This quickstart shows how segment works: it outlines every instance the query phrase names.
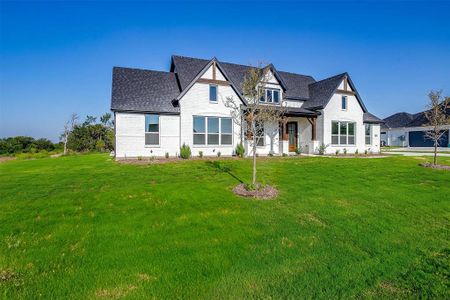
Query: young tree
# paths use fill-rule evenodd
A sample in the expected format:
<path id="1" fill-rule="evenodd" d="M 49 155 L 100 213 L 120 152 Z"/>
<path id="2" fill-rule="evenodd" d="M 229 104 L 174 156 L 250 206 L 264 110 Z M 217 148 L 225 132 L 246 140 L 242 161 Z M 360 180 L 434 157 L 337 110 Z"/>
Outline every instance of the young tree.
<path id="1" fill-rule="evenodd" d="M 112 123 L 111 119 L 112 117 L 111 113 L 106 113 L 100 117 L 100 119 L 101 123 L 105 126 L 111 127 Z"/>
<path id="2" fill-rule="evenodd" d="M 250 67 L 244 78 L 242 85 L 242 89 L 243 95 L 247 103 L 244 107 L 241 107 L 239 100 L 237 101 L 232 97 L 227 97 L 225 104 L 230 109 L 234 122 L 241 126 L 245 131 L 245 135 L 250 144 L 253 162 L 252 173 L 252 185 L 255 187 L 257 183 L 257 169 L 256 165 L 257 151 L 257 146 L 264 137 L 264 129 L 268 129 L 267 125 L 272 126 L 274 131 L 278 131 L 278 123 L 283 120 L 285 109 L 280 100 L 281 98 L 279 95 L 279 103 L 273 103 L 263 102 L 259 100 L 265 96 L 265 90 L 266 84 L 269 80 L 270 72 L 269 68 L 263 68 L 259 67 Z M 273 134 L 268 133 L 269 136 L 273 136 Z"/>
<path id="3" fill-rule="evenodd" d="M 78 115 L 74 113 L 72 113 L 69 119 L 64 126 L 64 130 L 62 134 L 60 139 L 63 141 L 64 145 L 64 155 L 68 154 L 67 153 L 67 145 L 70 133 L 72 132 L 76 124 L 78 119 Z"/>
<path id="4" fill-rule="evenodd" d="M 425 133 L 426 138 L 432 140 L 434 144 L 434 154 L 433 165 L 436 165 L 437 161 L 437 148 L 441 139 L 446 132 L 444 126 L 450 124 L 450 120 L 449 116 L 446 111 L 450 109 L 449 105 L 450 103 L 450 97 L 442 97 L 442 91 L 432 91 L 428 94 L 429 98 L 428 110 L 424 112 L 425 116 L 429 122 L 423 126 L 431 127 L 432 128 Z"/>

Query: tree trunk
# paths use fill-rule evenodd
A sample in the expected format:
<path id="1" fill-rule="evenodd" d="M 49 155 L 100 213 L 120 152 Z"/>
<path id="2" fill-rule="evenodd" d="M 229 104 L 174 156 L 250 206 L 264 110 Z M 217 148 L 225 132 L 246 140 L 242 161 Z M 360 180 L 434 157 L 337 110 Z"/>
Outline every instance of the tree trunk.
<path id="1" fill-rule="evenodd" d="M 434 157 L 433 164 L 436 165 L 437 161 L 437 143 L 435 140 L 434 147 Z"/>
<path id="2" fill-rule="evenodd" d="M 253 164 L 252 181 L 252 185 L 255 185 L 256 183 L 256 136 L 254 133 L 253 140 L 253 146 L 252 144 L 253 150 Z"/>
<path id="3" fill-rule="evenodd" d="M 67 153 L 67 144 L 68 136 L 66 132 L 64 140 L 64 155 L 68 154 Z"/>

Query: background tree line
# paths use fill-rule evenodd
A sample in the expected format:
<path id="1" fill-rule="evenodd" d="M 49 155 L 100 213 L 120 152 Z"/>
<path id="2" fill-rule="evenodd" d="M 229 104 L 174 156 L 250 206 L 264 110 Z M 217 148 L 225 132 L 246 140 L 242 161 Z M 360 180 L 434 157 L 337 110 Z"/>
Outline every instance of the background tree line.
<path id="1" fill-rule="evenodd" d="M 64 127 L 63 133 L 61 134 L 59 143 L 54 143 L 48 139 L 44 138 L 37 139 L 27 136 L 20 136 L 4 138 L 0 138 L 0 155 L 15 155 L 23 153 L 37 153 L 60 152 L 64 151 L 65 154 L 71 151 L 75 152 L 110 151 L 114 149 L 114 125 L 111 113 L 106 113 L 100 117 L 98 122 L 96 117 L 88 115 L 82 123 L 78 123 L 79 118 L 76 114 L 72 114 L 69 120 Z"/>

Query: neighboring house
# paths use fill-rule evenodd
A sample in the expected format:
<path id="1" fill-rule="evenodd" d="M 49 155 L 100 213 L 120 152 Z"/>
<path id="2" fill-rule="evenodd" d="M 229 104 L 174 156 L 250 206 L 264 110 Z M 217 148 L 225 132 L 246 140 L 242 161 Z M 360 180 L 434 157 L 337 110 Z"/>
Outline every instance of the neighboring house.
<path id="1" fill-rule="evenodd" d="M 425 136 L 426 131 L 432 128 L 425 126 L 428 122 L 424 112 L 420 112 L 415 114 L 410 114 L 405 112 L 401 112 L 392 115 L 384 119 L 384 123 L 381 129 L 381 140 L 383 145 L 390 146 L 415 147 L 434 147 L 433 141 Z M 446 131 L 439 142 L 439 147 L 450 147 L 449 143 L 450 125 L 448 125 L 443 127 Z M 450 107 L 446 111 L 449 116 L 450 114 Z"/>
<path id="2" fill-rule="evenodd" d="M 197 156 L 201 150 L 204 155 L 233 155 L 237 145 L 242 142 L 249 153 L 251 140 L 246 140 L 245 129 L 232 119 L 232 112 L 225 104 L 226 99 L 231 97 L 241 105 L 244 111 L 246 101 L 242 94 L 241 86 L 250 66 L 221 62 L 214 58 L 209 60 L 177 56 L 172 56 L 170 72 L 113 67 L 113 76 L 111 109 L 114 113 L 116 145 L 115 154 L 117 158 L 134 157 L 163 156 L 167 153 L 171 156 L 177 156 L 181 145 L 185 143 L 191 147 L 192 155 Z M 381 120 L 369 113 L 348 74 L 344 73 L 319 81 L 309 76 L 279 71 L 272 65 L 268 65 L 269 79 L 265 84 L 265 97 L 261 97 L 261 101 L 266 105 L 286 106 L 285 116 L 289 118 L 286 124 L 263 124 L 260 131 L 263 138 L 257 146 L 258 154 L 265 155 L 272 153 L 276 155 L 292 153 L 300 146 L 305 153 L 317 153 L 320 144 L 328 145 L 325 152 L 330 153 L 346 148 L 349 153 L 368 151 L 380 152 L 380 128 Z"/>

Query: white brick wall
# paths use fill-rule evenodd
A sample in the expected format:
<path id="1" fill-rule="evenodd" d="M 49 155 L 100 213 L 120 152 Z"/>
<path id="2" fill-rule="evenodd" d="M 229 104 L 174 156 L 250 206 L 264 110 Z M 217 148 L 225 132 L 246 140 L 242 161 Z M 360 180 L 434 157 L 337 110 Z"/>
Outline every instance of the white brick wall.
<path id="1" fill-rule="evenodd" d="M 193 145 L 193 116 L 227 117 L 231 117 L 231 110 L 225 104 L 227 97 L 232 97 L 236 103 L 242 103 L 238 96 L 233 90 L 231 86 L 218 85 L 218 101 L 215 103 L 209 101 L 209 85 L 202 83 L 195 83 L 187 93 L 180 100 L 180 109 L 181 113 L 180 123 L 181 125 L 180 144 L 185 143 L 191 147 L 192 153 L 194 156 L 198 156 L 199 151 L 203 151 L 203 155 L 208 156 L 215 156 L 220 151 L 222 155 L 232 155 L 236 146 L 240 141 L 240 126 L 233 121 L 233 141 L 232 145 L 220 146 L 206 146 Z M 216 73 L 220 73 L 218 69 Z"/>
<path id="2" fill-rule="evenodd" d="M 367 148 L 365 144 L 365 128 L 363 122 L 363 111 L 358 101 L 355 96 L 347 95 L 347 110 L 341 110 L 341 102 L 342 94 L 334 94 L 331 99 L 322 112 L 322 116 L 318 118 L 320 128 L 319 132 L 321 132 L 320 136 L 318 136 L 318 140 L 322 142 L 326 145 L 329 145 L 326 150 L 327 153 L 334 153 L 337 149 L 342 153 L 344 148 L 346 148 L 348 153 L 354 153 L 357 148 L 360 153 Z M 341 121 L 356 122 L 356 140 L 355 145 L 347 145 L 337 146 L 331 144 L 331 127 L 332 121 Z"/>
<path id="3" fill-rule="evenodd" d="M 118 112 L 115 113 L 116 135 L 116 157 L 119 158 L 144 156 L 142 157 L 160 156 L 164 156 L 167 151 L 170 156 L 176 156 L 179 151 L 179 129 L 180 119 L 178 115 L 160 115 L 160 146 L 145 146 L 145 114 L 137 113 L 124 113 Z"/>

